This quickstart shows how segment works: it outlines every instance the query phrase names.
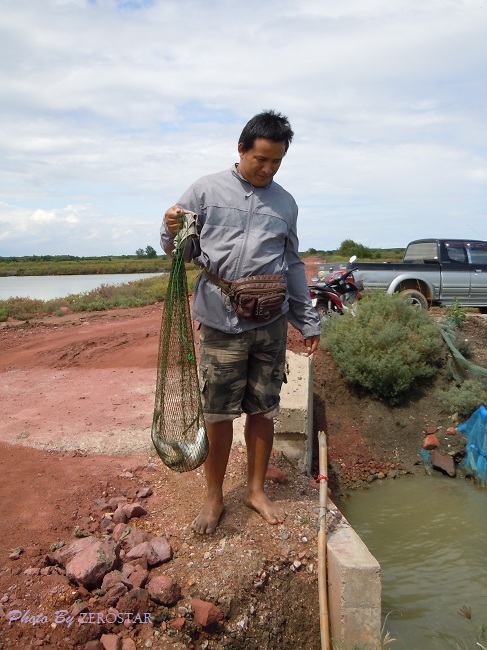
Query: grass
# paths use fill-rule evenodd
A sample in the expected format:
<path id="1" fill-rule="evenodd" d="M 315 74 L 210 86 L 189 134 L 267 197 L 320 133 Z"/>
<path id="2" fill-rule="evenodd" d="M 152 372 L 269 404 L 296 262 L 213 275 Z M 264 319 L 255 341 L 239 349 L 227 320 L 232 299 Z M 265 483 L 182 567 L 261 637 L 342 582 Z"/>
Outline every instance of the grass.
<path id="1" fill-rule="evenodd" d="M 111 274 L 118 273 L 145 273 L 160 272 L 171 269 L 171 259 L 160 257 L 151 258 L 130 256 L 116 257 L 82 258 L 72 258 L 68 256 L 59 256 L 49 259 L 49 255 L 44 258 L 0 258 L 0 276 L 28 276 L 61 275 Z"/>
<path id="2" fill-rule="evenodd" d="M 67 312 L 104 311 L 117 308 L 130 308 L 153 304 L 164 300 L 167 289 L 169 273 L 162 276 L 133 281 L 119 285 L 103 285 L 91 291 L 79 294 L 72 294 L 62 298 L 58 298 L 45 301 L 26 298 L 10 298 L 6 300 L 0 300 L 0 322 L 6 321 L 9 317 L 16 320 L 28 320 L 45 316 L 60 316 Z M 200 271 L 191 265 L 187 270 L 188 286 L 190 293 Z"/>

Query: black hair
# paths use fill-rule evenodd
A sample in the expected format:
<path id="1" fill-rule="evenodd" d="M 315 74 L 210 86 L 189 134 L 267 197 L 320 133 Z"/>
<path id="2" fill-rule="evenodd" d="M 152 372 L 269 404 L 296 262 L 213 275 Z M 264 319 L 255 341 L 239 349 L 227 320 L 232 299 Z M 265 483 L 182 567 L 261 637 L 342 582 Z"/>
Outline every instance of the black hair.
<path id="1" fill-rule="evenodd" d="M 277 142 L 284 142 L 286 153 L 294 135 L 287 117 L 272 110 L 265 110 L 253 117 L 245 126 L 238 141 L 242 145 L 243 153 L 253 148 L 254 144 L 256 138 L 262 138 Z"/>

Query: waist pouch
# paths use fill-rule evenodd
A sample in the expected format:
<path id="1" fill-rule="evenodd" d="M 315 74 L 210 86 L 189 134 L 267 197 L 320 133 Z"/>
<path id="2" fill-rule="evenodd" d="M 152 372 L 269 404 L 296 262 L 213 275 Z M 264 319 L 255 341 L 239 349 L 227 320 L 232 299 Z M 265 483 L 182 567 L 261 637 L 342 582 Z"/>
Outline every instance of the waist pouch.
<path id="1" fill-rule="evenodd" d="M 271 274 L 250 276 L 233 281 L 223 280 L 205 269 L 204 274 L 212 283 L 216 285 L 228 296 L 237 316 L 259 323 L 263 323 L 281 314 L 281 307 L 285 299 L 286 291 L 286 286 L 283 274 Z"/>

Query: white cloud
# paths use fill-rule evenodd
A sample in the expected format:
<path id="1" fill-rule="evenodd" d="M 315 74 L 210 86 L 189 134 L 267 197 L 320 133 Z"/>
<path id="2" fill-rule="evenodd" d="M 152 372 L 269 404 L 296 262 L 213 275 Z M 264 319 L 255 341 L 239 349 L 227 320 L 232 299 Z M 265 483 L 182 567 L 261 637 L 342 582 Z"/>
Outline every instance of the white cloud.
<path id="1" fill-rule="evenodd" d="M 229 166 L 236 158 L 236 141 L 246 120 L 263 108 L 273 107 L 289 115 L 296 137 L 277 179 L 295 194 L 301 208 L 300 236 L 302 247 L 332 248 L 348 237 L 369 245 L 405 245 L 409 239 L 429 235 L 463 236 L 467 223 L 487 237 L 485 226 L 486 128 L 487 90 L 481 73 L 487 62 L 487 9 L 474 0 L 375 0 L 365 3 L 359 0 L 247 1 L 155 0 L 151 2 L 122 2 L 114 0 L 18 0 L 3 4 L 0 38 L 5 55 L 0 64 L 0 200 L 0 255 L 31 253 L 122 254 L 150 244 L 157 247 L 159 223 L 164 211 L 196 177 Z"/>

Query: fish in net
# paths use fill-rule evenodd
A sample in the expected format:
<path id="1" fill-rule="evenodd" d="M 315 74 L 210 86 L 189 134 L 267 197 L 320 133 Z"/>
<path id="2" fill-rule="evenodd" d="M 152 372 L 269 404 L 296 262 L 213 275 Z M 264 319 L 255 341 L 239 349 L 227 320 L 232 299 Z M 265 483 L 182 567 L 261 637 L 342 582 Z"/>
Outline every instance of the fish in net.
<path id="1" fill-rule="evenodd" d="M 158 454 L 166 466 L 175 471 L 184 472 L 193 470 L 204 462 L 209 452 L 209 445 L 204 422 L 199 385 L 192 323 L 184 258 L 184 248 L 191 236 L 196 236 L 196 214 L 184 210 L 184 225 L 176 237 L 168 286 L 164 303 L 159 343 L 154 412 L 151 433 L 152 442 Z"/>

